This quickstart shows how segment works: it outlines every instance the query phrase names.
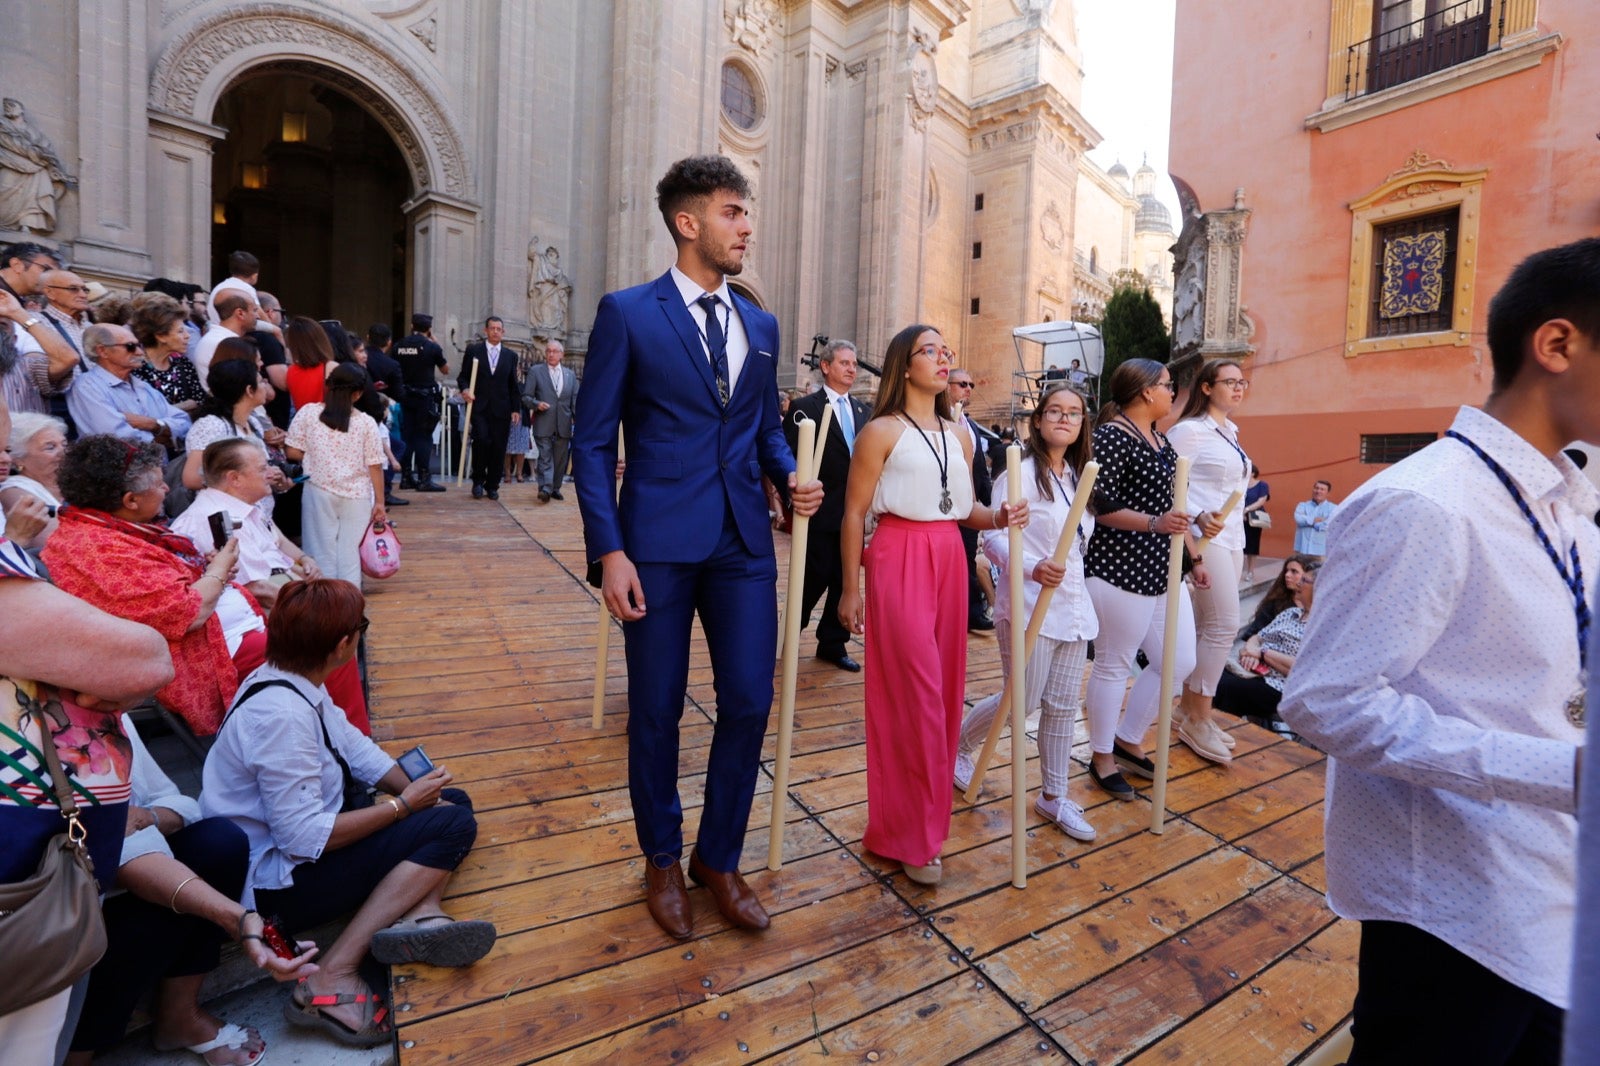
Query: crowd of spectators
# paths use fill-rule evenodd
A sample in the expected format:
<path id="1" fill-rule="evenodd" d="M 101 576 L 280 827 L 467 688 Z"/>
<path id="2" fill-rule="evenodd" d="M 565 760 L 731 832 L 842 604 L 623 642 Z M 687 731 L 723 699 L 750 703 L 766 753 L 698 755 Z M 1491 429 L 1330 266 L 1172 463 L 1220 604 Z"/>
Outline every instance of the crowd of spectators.
<path id="1" fill-rule="evenodd" d="M 41 750 L 52 741 L 77 792 L 94 804 L 86 823 L 109 936 L 105 957 L 72 987 L 0 1016 L 0 1042 L 10 1063 L 85 1063 L 120 1040 L 136 1006 L 150 996 L 155 1047 L 196 1051 L 208 1064 L 254 1064 L 266 1051 L 259 1032 L 212 1016 L 198 1002 L 201 985 L 227 936 L 274 978 L 299 981 L 285 1013 L 343 1043 L 372 1047 L 392 1038 L 388 1007 L 359 974 L 363 958 L 466 966 L 487 952 L 496 934 L 489 923 L 449 920 L 439 903 L 445 881 L 471 848 L 477 830 L 470 803 L 441 767 L 412 779 L 372 740 L 356 652 L 367 627 L 356 546 L 371 522 L 387 518 L 384 468 L 396 465 L 390 446 L 386 326 L 368 333 L 377 355 L 336 321 L 293 316 L 285 330 L 279 302 L 256 287 L 259 264 L 245 252 L 229 257 L 230 276 L 211 290 L 159 277 L 125 297 L 84 284 L 49 247 L 25 242 L 0 248 L 0 748 L 0 884 L 29 878 L 60 819 Z M 153 705 L 209 752 L 199 799 L 182 795 L 150 759 L 125 708 Z M 289 937 L 344 914 L 355 917 L 318 960 L 314 944 L 280 939 L 258 912 L 277 915 Z"/>

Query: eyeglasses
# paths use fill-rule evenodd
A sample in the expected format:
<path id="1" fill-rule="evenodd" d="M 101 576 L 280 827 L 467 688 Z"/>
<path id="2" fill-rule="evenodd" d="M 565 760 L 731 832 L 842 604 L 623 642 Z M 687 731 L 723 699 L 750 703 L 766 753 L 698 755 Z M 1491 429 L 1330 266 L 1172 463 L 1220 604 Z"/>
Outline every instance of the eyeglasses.
<path id="1" fill-rule="evenodd" d="M 33 268 L 49 270 L 52 269 L 57 269 L 56 265 L 53 261 L 36 259 L 26 261 L 26 268 Z"/>
<path id="2" fill-rule="evenodd" d="M 1246 391 L 1250 388 L 1250 381 L 1240 378 L 1226 378 L 1224 379 L 1217 379 L 1214 383 L 1215 386 Z"/>
<path id="3" fill-rule="evenodd" d="M 1055 408 L 1048 408 L 1041 412 L 1041 420 L 1049 422 L 1064 422 L 1070 424 L 1081 423 L 1085 417 L 1084 412 L 1075 410 L 1066 410 Z"/>
<path id="4" fill-rule="evenodd" d="M 120 349 L 130 354 L 142 350 L 143 346 L 139 341 L 131 341 L 129 342 L 121 342 L 102 344 L 96 346 L 97 350 L 104 349 Z"/>
<path id="5" fill-rule="evenodd" d="M 958 388 L 971 389 L 974 387 L 974 383 L 970 381 L 951 381 L 947 384 L 952 388 Z"/>
<path id="6" fill-rule="evenodd" d="M 363 617 L 359 625 L 350 632 L 354 635 L 357 634 L 364 634 L 369 628 L 371 623 L 369 618 Z"/>
<path id="7" fill-rule="evenodd" d="M 930 344 L 914 350 L 911 356 L 923 355 L 936 362 L 940 361 L 949 362 L 953 360 L 954 354 L 952 349 Z"/>
<path id="8" fill-rule="evenodd" d="M 83 294 L 87 294 L 90 290 L 88 286 L 84 285 L 48 285 L 44 288 L 65 291 Z"/>
<path id="9" fill-rule="evenodd" d="M 1176 382 L 1169 380 L 1156 382 L 1150 387 L 1161 387 L 1166 389 L 1175 395 L 1177 390 Z"/>

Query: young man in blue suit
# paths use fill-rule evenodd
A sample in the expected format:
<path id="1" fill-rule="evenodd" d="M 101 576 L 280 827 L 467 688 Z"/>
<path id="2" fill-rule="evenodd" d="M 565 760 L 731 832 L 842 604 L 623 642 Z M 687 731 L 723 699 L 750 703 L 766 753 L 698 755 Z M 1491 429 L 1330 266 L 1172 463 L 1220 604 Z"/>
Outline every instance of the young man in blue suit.
<path id="1" fill-rule="evenodd" d="M 682 809 L 678 794 L 679 721 L 685 701 L 692 621 L 699 614 L 714 673 L 717 707 L 697 840 L 688 875 L 708 888 L 719 910 L 736 927 L 765 929 L 769 918 L 738 870 L 773 692 L 777 573 L 762 474 L 791 487 L 796 514 L 813 515 L 823 499 L 820 481 L 795 487 L 794 461 L 781 430 L 775 385 L 780 336 L 775 318 L 729 290 L 726 278 L 740 273 L 750 234 L 748 183 L 736 166 L 721 156 L 699 156 L 677 161 L 657 185 L 658 204 L 676 245 L 677 263 L 656 281 L 603 296 L 596 314 L 575 419 L 573 466 L 589 561 L 601 567 L 603 601 L 624 626 L 629 685 L 629 786 L 641 854 L 647 859 L 646 892 L 650 914 L 667 933 L 690 937 L 693 923 L 682 871 Z M 628 460 L 619 501 L 614 490 L 620 426 Z"/>

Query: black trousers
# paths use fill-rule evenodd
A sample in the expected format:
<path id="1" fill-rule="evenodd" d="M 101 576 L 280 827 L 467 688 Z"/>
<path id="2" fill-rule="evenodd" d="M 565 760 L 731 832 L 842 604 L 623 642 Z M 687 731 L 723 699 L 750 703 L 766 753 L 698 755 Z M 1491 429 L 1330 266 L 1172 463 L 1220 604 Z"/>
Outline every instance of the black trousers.
<path id="1" fill-rule="evenodd" d="M 426 405 L 407 402 L 402 405 L 402 435 L 407 452 L 400 457 L 402 470 L 411 474 L 418 483 L 424 483 L 432 479 L 431 467 L 433 456 L 433 435 L 438 419 L 430 416 Z"/>
<path id="2" fill-rule="evenodd" d="M 986 605 L 983 591 L 977 577 L 976 558 L 978 531 L 962 526 L 959 530 L 963 545 L 968 579 L 969 625 L 985 618 Z"/>
<path id="3" fill-rule="evenodd" d="M 1559 1066 L 1564 1012 L 1530 992 L 1513 985 L 1433 935 L 1401 922 L 1367 921 L 1362 923 L 1358 988 L 1354 1007 L 1353 1050 L 1347 1066 L 1546 1066 Z"/>
<path id="4" fill-rule="evenodd" d="M 288 933 L 295 934 L 361 908 L 376 886 L 400 863 L 406 860 L 432 869 L 455 870 L 470 851 L 476 837 L 477 825 L 467 793 L 448 787 L 440 795 L 451 802 L 419 811 L 346 847 L 324 852 L 321 858 L 295 866 L 291 888 L 256 891 L 257 908 L 263 915 L 280 917 Z"/>
<path id="5" fill-rule="evenodd" d="M 1216 709 L 1238 716 L 1268 719 L 1277 717 L 1281 693 L 1270 685 L 1263 676 L 1243 678 L 1225 669 L 1219 679 L 1213 703 Z"/>
<path id="6" fill-rule="evenodd" d="M 208 973 L 217 966 L 225 933 L 214 923 L 192 915 L 178 915 L 166 907 L 126 893 L 109 898 L 103 906 L 108 938 L 107 952 L 91 971 L 86 1000 L 71 1042 L 72 1051 L 104 1052 L 121 1042 L 134 1008 L 161 979 Z M 222 894 L 236 900 L 241 896 L 250 856 L 245 831 L 226 818 L 207 818 L 186 827 L 167 838 L 175 858 Z"/>
<path id="7" fill-rule="evenodd" d="M 813 529 L 808 532 L 805 579 L 801 607 L 801 628 L 806 626 L 819 599 L 823 599 L 822 613 L 816 625 L 817 654 L 825 658 L 835 658 L 844 655 L 850 634 L 838 618 L 839 601 L 842 594 L 843 575 L 839 532 L 835 530 L 826 531 Z"/>
<path id="8" fill-rule="evenodd" d="M 489 491 L 498 491 L 504 468 L 504 458 L 510 430 L 510 414 L 493 416 L 486 412 L 474 411 L 471 429 L 472 460 L 471 465 L 471 479 L 474 484 L 481 484 Z"/>

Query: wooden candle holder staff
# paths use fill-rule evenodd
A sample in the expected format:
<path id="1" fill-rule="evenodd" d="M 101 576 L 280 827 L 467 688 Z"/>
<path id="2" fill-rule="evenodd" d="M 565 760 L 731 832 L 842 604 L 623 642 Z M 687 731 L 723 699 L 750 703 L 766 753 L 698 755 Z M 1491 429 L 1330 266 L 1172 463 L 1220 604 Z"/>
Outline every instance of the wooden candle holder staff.
<path id="1" fill-rule="evenodd" d="M 458 484 L 465 479 L 469 451 L 472 420 L 472 412 L 476 394 L 476 383 L 479 367 L 479 362 L 475 358 L 471 372 L 468 391 L 473 395 L 473 399 L 468 401 L 466 405 L 462 427 L 462 440 L 457 477 Z"/>
<path id="2" fill-rule="evenodd" d="M 790 564 L 784 617 L 780 709 L 770 816 L 768 870 L 781 870 L 785 810 L 792 735 L 800 630 L 803 619 L 799 608 L 804 592 L 805 565 L 810 516 L 796 514 L 792 522 Z M 832 409 L 825 407 L 819 436 L 817 424 L 804 417 L 798 423 L 796 469 L 796 485 L 814 480 Z"/>
<path id="3" fill-rule="evenodd" d="M 1026 684 L 1008 683 L 1012 741 L 1012 885 L 1020 889 L 1026 887 L 1026 827 L 1027 823 L 1025 738 L 1026 728 Z M 1025 629 L 1023 619 L 1023 567 L 1019 565 L 1023 555 L 1023 536 L 1021 528 L 1014 523 L 1008 523 L 1008 550 L 1011 563 L 1007 569 L 1010 602 L 1009 639 L 1013 678 L 1018 670 L 1026 671 Z M 1013 513 L 1022 500 L 1021 446 L 1014 441 L 1007 449 L 1007 501 Z M 997 710 L 996 723 L 1004 716 Z M 1003 698 L 1001 708 L 1008 706 Z"/>
<path id="4" fill-rule="evenodd" d="M 1179 607 L 1177 597 L 1181 595 L 1182 561 L 1184 534 L 1171 534 L 1168 565 L 1167 595 L 1158 705 L 1159 709 L 1155 774 L 1152 791 L 1153 806 L 1151 833 L 1164 834 L 1165 801 L 1170 749 L 1170 734 Z M 1186 514 L 1188 484 L 1191 459 L 1181 455 L 1177 460 L 1175 477 L 1173 510 Z"/>
<path id="5" fill-rule="evenodd" d="M 1243 497 L 1243 492 L 1235 490 L 1229 497 L 1222 508 L 1215 512 L 1219 522 L 1225 523 L 1227 519 Z M 1197 541 L 1196 554 L 1203 555 L 1205 550 L 1210 544 L 1213 538 L 1209 537 L 1203 537 Z"/>

